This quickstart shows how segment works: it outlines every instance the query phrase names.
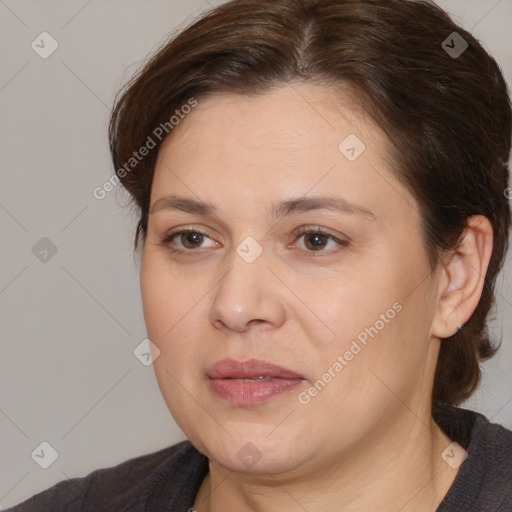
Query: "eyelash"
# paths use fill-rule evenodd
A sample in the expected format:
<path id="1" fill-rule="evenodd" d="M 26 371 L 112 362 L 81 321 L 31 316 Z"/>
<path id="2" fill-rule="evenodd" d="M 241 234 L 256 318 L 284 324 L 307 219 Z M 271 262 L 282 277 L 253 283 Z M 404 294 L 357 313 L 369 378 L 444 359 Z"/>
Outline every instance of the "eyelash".
<path id="1" fill-rule="evenodd" d="M 182 249 L 170 248 L 172 241 L 177 237 L 181 235 L 192 233 L 198 234 L 210 238 L 207 234 L 197 229 L 184 229 L 169 234 L 162 239 L 160 245 L 172 253 L 182 254 L 195 252 L 199 252 L 201 249 Z M 320 227 L 306 226 L 295 230 L 293 234 L 297 241 L 304 235 L 313 234 L 319 234 L 335 242 L 342 247 L 346 247 L 350 244 L 348 240 L 341 240 L 328 233 Z M 320 257 L 333 254 L 333 251 L 325 251 L 321 250 L 317 251 L 304 250 L 308 257 Z"/>

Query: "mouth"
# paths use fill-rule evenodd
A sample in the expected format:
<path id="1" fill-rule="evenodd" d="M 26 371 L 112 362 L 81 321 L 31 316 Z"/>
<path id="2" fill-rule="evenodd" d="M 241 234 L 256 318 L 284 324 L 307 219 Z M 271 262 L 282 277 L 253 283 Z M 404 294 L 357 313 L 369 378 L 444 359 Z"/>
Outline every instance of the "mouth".
<path id="1" fill-rule="evenodd" d="M 207 372 L 210 382 L 212 391 L 218 396 L 232 403 L 242 405 L 255 405 L 264 403 L 297 387 L 305 381 L 302 376 L 290 370 L 266 361 L 253 359 L 245 361 L 238 361 L 231 359 L 225 359 L 214 364 Z"/>

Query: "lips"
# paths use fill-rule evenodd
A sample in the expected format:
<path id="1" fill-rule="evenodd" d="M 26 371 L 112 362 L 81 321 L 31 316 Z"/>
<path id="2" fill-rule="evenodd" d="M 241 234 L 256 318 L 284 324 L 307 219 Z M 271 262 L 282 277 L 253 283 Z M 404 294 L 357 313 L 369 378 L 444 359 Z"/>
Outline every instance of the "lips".
<path id="1" fill-rule="evenodd" d="M 304 382 L 303 377 L 292 371 L 269 362 L 253 359 L 245 361 L 238 361 L 231 359 L 225 359 L 214 364 L 207 372 L 210 379 L 211 389 L 217 396 L 237 405 L 258 405 L 292 390 Z"/>
<path id="2" fill-rule="evenodd" d="M 216 363 L 207 371 L 208 375 L 211 379 L 236 379 L 265 377 L 270 378 L 295 379 L 303 379 L 302 376 L 292 371 L 269 362 L 261 360 L 253 359 L 245 361 L 238 361 L 231 359 L 226 359 Z"/>

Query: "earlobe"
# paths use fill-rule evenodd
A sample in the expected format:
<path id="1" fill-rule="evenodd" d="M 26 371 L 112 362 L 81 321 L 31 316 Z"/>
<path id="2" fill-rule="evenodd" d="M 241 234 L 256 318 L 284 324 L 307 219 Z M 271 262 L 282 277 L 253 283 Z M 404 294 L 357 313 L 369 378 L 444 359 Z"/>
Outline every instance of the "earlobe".
<path id="1" fill-rule="evenodd" d="M 488 219 L 483 216 L 473 216 L 468 218 L 458 248 L 452 252 L 451 256 L 443 265 L 441 278 L 439 282 L 438 304 L 432 327 L 432 335 L 438 338 L 448 338 L 459 332 L 464 324 L 468 321 L 477 306 L 481 296 L 489 263 L 491 257 L 493 244 L 493 234 L 492 227 Z"/>
<path id="2" fill-rule="evenodd" d="M 459 326 L 458 327 L 455 333 L 456 334 L 460 333 L 462 331 L 466 324 L 462 324 Z"/>

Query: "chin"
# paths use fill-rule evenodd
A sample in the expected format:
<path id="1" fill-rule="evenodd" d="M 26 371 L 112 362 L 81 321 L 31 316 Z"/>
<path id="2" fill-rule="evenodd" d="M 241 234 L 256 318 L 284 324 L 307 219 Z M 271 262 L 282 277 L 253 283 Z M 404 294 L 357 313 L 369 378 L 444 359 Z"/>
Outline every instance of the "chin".
<path id="1" fill-rule="evenodd" d="M 252 423 L 230 423 L 223 425 L 231 435 L 224 431 L 220 432 L 217 430 L 208 436 L 188 437 L 194 445 L 213 462 L 233 471 L 252 474 L 283 473 L 292 470 L 303 463 L 308 457 L 308 448 L 299 437 L 284 429 L 280 432 L 280 436 L 269 434 L 274 427 Z"/>

